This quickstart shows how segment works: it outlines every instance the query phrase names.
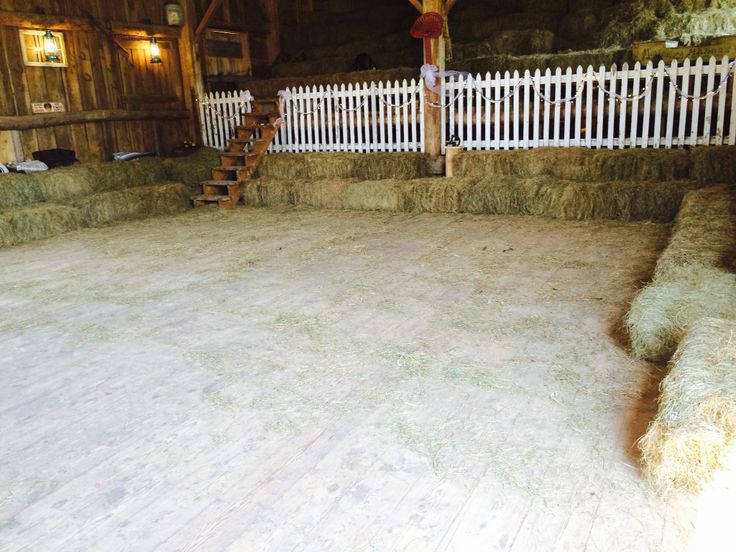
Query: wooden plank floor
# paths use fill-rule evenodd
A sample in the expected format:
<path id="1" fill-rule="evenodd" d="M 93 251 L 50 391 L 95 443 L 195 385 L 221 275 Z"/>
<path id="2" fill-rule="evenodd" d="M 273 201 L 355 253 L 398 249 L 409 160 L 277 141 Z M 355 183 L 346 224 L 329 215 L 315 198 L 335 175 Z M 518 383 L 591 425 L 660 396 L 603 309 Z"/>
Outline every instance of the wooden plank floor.
<path id="1" fill-rule="evenodd" d="M 666 243 L 669 228 L 663 225 L 557 221 L 533 218 L 240 209 L 234 212 L 207 211 L 75 233 L 48 241 L 0 251 L 0 402 L 0 549 L 40 551 L 192 550 L 271 551 L 408 551 L 685 550 L 695 519 L 694 505 L 686 499 L 665 503 L 651 495 L 640 478 L 633 444 L 650 418 L 659 371 L 628 358 L 619 326 L 628 301 Z"/>

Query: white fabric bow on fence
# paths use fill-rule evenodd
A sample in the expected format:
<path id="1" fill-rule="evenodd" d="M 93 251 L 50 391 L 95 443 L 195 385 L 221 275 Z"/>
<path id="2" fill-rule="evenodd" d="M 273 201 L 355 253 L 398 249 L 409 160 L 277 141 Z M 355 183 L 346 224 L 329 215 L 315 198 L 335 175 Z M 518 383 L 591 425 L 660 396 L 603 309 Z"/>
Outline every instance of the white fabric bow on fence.
<path id="1" fill-rule="evenodd" d="M 452 71 L 440 71 L 437 66 L 430 64 L 423 64 L 420 69 L 420 76 L 422 80 L 424 80 L 426 87 L 437 94 L 440 94 L 440 90 L 437 84 L 437 79 L 440 78 L 461 76 L 460 77 L 469 77 L 471 73 L 451 70 Z"/>

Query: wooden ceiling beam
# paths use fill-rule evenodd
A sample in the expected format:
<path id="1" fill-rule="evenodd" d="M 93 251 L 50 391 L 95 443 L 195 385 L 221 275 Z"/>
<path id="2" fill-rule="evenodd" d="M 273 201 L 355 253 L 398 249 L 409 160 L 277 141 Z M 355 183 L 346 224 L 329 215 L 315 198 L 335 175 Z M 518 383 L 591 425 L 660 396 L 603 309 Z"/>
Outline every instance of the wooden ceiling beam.
<path id="1" fill-rule="evenodd" d="M 219 9 L 222 4 L 222 0 L 211 0 L 209 5 L 197 27 L 195 31 L 195 42 L 199 41 L 213 16 L 215 12 Z"/>

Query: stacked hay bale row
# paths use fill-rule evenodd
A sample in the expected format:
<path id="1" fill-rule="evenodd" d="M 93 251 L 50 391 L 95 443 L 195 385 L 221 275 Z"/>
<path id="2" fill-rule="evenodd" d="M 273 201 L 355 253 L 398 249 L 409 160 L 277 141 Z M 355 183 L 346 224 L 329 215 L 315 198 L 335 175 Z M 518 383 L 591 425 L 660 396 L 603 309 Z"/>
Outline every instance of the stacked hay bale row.
<path id="1" fill-rule="evenodd" d="M 658 261 L 653 281 L 636 295 L 626 320 L 633 352 L 639 358 L 651 360 L 664 360 L 670 357 L 692 324 L 705 317 L 728 318 L 736 317 L 736 276 L 731 271 L 736 251 L 736 195 L 729 185 L 699 189 L 688 193 L 679 212 L 669 245 Z"/>
<path id="2" fill-rule="evenodd" d="M 734 272 L 736 257 L 736 191 L 733 187 L 735 158 L 732 149 L 715 150 L 712 158 L 705 158 L 702 152 L 694 152 L 693 171 L 698 178 L 714 178 L 728 183 L 687 192 L 680 209 L 669 245 L 658 261 L 652 282 L 638 293 L 632 304 L 626 320 L 634 355 L 643 359 L 663 361 L 672 355 L 669 372 L 663 380 L 658 413 L 640 443 L 645 473 L 658 490 L 665 493 L 675 488 L 697 490 L 710 480 L 736 442 L 736 278 Z"/>
<path id="3" fill-rule="evenodd" d="M 13 245 L 50 237 L 82 227 L 92 227 L 123 220 L 161 214 L 170 214 L 188 208 L 190 196 L 198 182 L 208 177 L 211 168 L 218 160 L 215 150 L 201 150 L 190 157 L 173 159 L 146 158 L 133 161 L 76 165 L 37 173 L 3 175 L 0 179 L 0 247 Z"/>
<path id="4" fill-rule="evenodd" d="M 257 174 L 261 177 L 247 184 L 245 192 L 246 203 L 257 206 L 302 204 L 322 208 L 533 215 L 567 219 L 596 219 L 673 221 L 685 193 L 702 187 L 709 165 L 720 158 L 729 159 L 720 148 L 707 148 L 711 153 L 704 155 L 681 150 L 590 150 L 582 148 L 548 148 L 533 150 L 463 152 L 456 159 L 455 176 L 451 178 L 429 177 L 431 168 L 420 153 L 365 154 L 347 153 L 274 154 L 266 157 Z M 729 170 L 728 161 L 723 161 L 724 169 Z"/>

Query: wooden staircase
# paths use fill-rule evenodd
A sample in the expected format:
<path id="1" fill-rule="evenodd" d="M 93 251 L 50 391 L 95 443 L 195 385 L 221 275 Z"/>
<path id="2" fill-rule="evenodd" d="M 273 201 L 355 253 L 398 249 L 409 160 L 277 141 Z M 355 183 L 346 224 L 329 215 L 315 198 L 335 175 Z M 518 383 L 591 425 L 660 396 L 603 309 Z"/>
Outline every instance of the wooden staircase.
<path id="1" fill-rule="evenodd" d="M 220 165 L 212 168 L 212 179 L 200 183 L 202 193 L 191 197 L 194 207 L 202 207 L 207 205 L 216 204 L 225 209 L 234 209 L 242 196 L 243 183 L 252 176 L 276 134 L 280 124 L 277 99 L 270 100 L 252 100 L 253 111 L 244 115 L 243 125 L 235 127 L 235 137 L 229 140 L 227 149 L 220 154 Z"/>

